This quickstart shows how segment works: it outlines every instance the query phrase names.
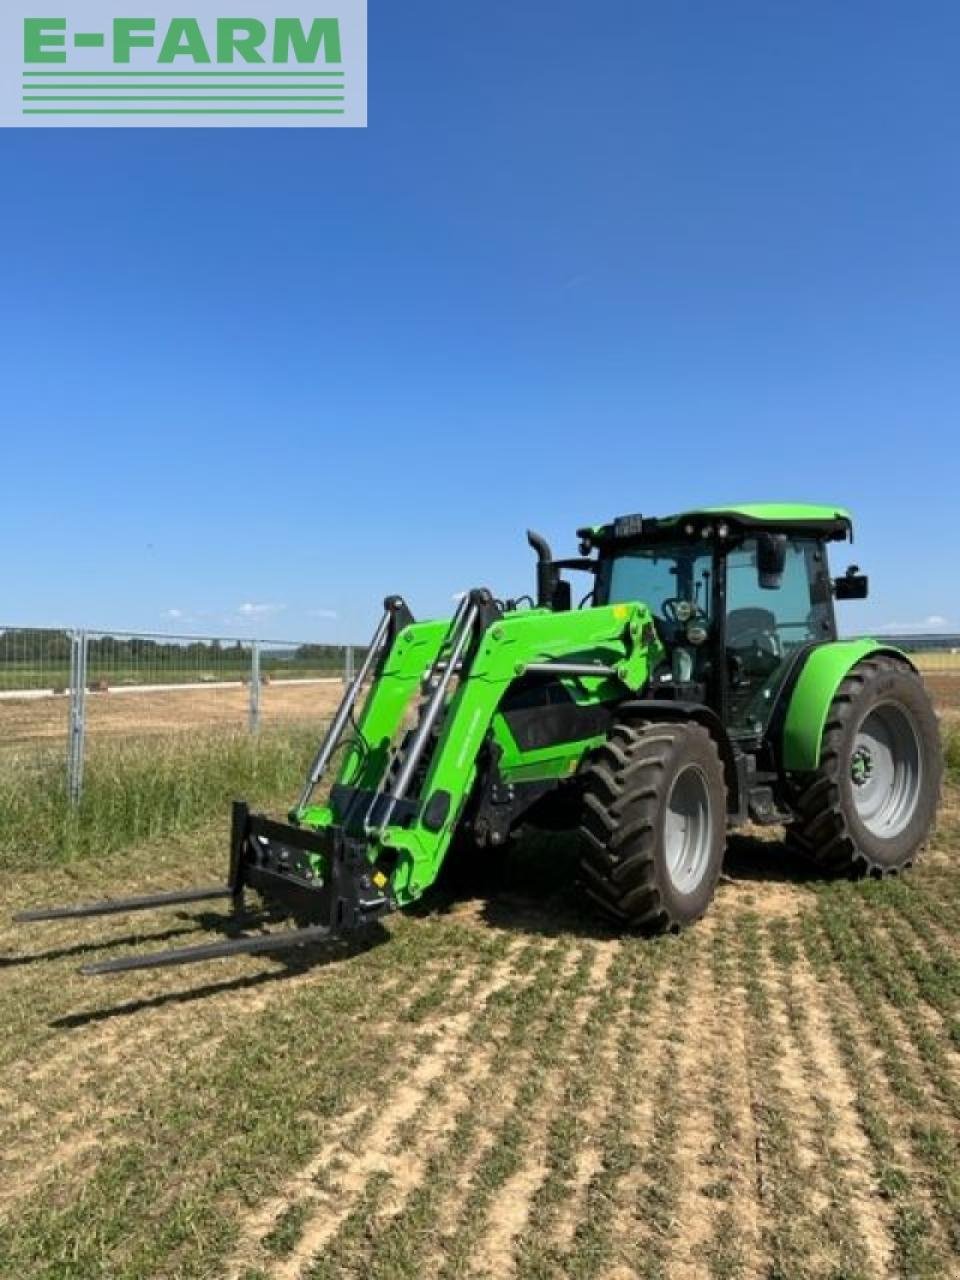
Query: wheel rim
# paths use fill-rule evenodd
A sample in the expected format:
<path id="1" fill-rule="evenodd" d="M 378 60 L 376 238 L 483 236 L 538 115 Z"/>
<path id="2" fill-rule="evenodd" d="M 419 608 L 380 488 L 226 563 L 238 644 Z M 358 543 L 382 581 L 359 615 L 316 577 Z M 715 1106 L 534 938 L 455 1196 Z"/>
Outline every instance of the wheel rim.
<path id="1" fill-rule="evenodd" d="M 916 812 L 921 788 L 921 755 L 918 737 L 912 719 L 904 709 L 892 703 L 884 703 L 870 710 L 858 728 L 853 746 L 850 769 L 854 805 L 859 819 L 872 834 L 882 838 L 894 838 L 906 828 Z"/>
<path id="2" fill-rule="evenodd" d="M 667 870 L 673 885 L 679 893 L 691 893 L 702 880 L 709 861 L 711 842 L 711 801 L 705 777 L 699 767 L 689 764 L 681 770 L 674 780 L 666 804 L 664 833 Z"/>

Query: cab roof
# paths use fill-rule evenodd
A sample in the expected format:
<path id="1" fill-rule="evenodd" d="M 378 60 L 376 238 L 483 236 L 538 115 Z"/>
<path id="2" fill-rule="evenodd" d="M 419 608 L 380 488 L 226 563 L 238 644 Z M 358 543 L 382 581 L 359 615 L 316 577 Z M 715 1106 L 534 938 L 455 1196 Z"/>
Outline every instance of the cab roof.
<path id="1" fill-rule="evenodd" d="M 653 539 L 675 531 L 679 525 L 684 532 L 701 534 L 713 524 L 722 521 L 742 529 L 761 529 L 799 534 L 806 533 L 830 539 L 852 538 L 852 517 L 847 509 L 830 505 L 793 503 L 755 503 L 699 508 L 666 517 L 648 517 L 638 514 L 619 517 L 609 524 L 578 529 L 578 535 L 586 542 L 592 544 L 628 538 L 635 540 Z"/>

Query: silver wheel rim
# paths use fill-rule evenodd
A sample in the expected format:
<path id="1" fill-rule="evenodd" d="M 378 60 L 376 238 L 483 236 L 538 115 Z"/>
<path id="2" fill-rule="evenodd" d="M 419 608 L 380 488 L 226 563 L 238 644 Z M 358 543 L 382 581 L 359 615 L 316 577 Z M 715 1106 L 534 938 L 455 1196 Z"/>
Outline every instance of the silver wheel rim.
<path id="1" fill-rule="evenodd" d="M 892 703 L 883 703 L 871 709 L 859 726 L 854 741 L 850 767 L 851 786 L 854 804 L 859 819 L 871 834 L 888 839 L 896 837 L 908 826 L 917 809 L 921 786 L 921 755 L 918 737 L 912 719 L 903 708 Z"/>
<path id="2" fill-rule="evenodd" d="M 705 776 L 699 766 L 687 765 L 676 776 L 667 799 L 665 813 L 664 838 L 667 870 L 673 886 L 679 893 L 688 894 L 698 886 L 704 875 L 709 862 L 711 842 L 711 802 Z"/>

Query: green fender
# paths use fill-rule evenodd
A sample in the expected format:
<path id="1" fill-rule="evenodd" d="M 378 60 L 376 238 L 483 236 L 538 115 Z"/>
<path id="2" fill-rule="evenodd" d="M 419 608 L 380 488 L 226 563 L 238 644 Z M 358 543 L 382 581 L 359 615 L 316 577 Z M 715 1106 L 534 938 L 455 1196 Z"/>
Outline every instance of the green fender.
<path id="1" fill-rule="evenodd" d="M 912 666 L 905 654 L 893 647 L 881 645 L 875 640 L 863 638 L 820 645 L 811 652 L 792 691 L 784 725 L 782 743 L 782 767 L 790 772 L 809 772 L 818 768 L 822 737 L 830 705 L 842 681 L 855 664 L 872 654 L 884 654 L 896 657 Z"/>

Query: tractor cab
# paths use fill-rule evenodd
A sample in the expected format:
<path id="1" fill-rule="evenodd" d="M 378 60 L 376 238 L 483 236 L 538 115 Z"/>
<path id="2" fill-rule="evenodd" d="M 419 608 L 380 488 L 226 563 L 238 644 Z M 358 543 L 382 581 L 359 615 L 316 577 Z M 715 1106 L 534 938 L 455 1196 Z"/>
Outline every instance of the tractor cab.
<path id="1" fill-rule="evenodd" d="M 851 598 L 866 595 L 866 579 L 852 571 L 835 583 L 828 569 L 827 543 L 851 536 L 851 516 L 840 508 L 807 505 L 758 504 L 751 506 L 704 509 L 666 518 L 620 517 L 610 525 L 579 530 L 583 552 L 597 550 L 595 605 L 640 600 L 650 609 L 667 658 L 652 675 L 650 695 L 706 704 L 716 712 L 734 738 L 762 738 L 792 670 L 813 647 L 837 639 L 833 597 Z"/>

